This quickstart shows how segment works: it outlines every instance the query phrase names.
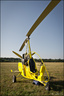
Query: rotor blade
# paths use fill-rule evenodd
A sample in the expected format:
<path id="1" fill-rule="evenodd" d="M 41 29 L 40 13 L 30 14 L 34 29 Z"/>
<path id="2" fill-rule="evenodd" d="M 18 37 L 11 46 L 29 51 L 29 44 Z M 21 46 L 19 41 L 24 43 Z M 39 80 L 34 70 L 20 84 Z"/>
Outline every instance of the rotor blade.
<path id="1" fill-rule="evenodd" d="M 31 54 L 32 55 L 36 54 L 35 53 L 35 52 Z"/>
<path id="2" fill-rule="evenodd" d="M 22 58 L 22 56 L 17 53 L 13 51 L 11 51 L 19 57 Z"/>
<path id="3" fill-rule="evenodd" d="M 27 36 L 29 37 L 36 28 L 42 21 L 53 9 L 61 0 L 52 0 L 49 4 L 41 14 L 34 24 L 33 24 L 31 28 L 26 35 Z"/>
<path id="4" fill-rule="evenodd" d="M 26 42 L 27 44 L 28 39 L 26 38 L 19 50 L 20 52 L 22 50 L 25 45 Z"/>

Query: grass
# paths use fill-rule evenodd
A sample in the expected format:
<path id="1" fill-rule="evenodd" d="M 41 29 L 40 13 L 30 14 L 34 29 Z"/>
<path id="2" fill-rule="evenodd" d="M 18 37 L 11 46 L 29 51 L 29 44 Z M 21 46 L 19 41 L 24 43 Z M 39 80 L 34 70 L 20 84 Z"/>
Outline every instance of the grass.
<path id="1" fill-rule="evenodd" d="M 64 89 L 63 88 L 63 82 L 64 84 L 63 77 L 63 63 L 60 63 L 56 62 L 58 63 L 48 62 L 44 62 L 44 65 L 45 63 L 47 69 L 50 74 L 50 78 L 51 78 L 50 82 L 50 86 L 51 90 L 49 92 L 45 90 L 45 87 L 41 85 L 37 86 L 39 85 L 34 85 L 32 84 L 33 80 L 29 80 L 22 77 L 21 77 L 22 79 L 21 80 L 17 80 L 17 82 L 15 83 L 12 82 L 12 77 L 14 74 L 17 75 L 17 73 L 13 73 L 15 74 L 11 73 L 11 71 L 9 70 L 14 69 L 12 70 L 17 70 L 17 63 L 12 62 L 14 63 L 8 62 L 3 62 L 5 63 L 1 63 L 1 96 L 46 96 L 44 95 L 51 96 L 56 96 L 54 95 L 58 96 L 56 95 L 62 96 L 63 94 Z M 39 69 L 41 64 L 39 63 L 37 63 L 37 67 L 39 71 Z"/>

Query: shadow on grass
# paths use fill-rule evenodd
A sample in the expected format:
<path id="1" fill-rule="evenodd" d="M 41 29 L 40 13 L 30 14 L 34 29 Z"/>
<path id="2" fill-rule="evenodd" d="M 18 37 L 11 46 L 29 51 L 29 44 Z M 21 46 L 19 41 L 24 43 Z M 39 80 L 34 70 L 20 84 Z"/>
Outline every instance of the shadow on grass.
<path id="1" fill-rule="evenodd" d="M 56 77 L 52 77 L 51 75 L 50 80 L 56 79 Z"/>
<path id="2" fill-rule="evenodd" d="M 63 90 L 64 88 L 64 81 L 60 80 L 56 80 L 56 77 L 50 77 L 50 82 L 49 80 L 50 86 L 50 91 L 51 89 L 55 91 L 59 91 L 59 92 Z M 20 82 L 25 83 L 32 83 L 32 80 L 23 80 L 15 82 L 18 83 L 22 83 Z M 43 86 L 43 84 L 38 84 L 41 85 Z"/>
<path id="3" fill-rule="evenodd" d="M 64 81 L 60 80 L 53 80 L 55 81 L 51 80 L 55 78 L 53 77 L 52 76 L 50 83 L 49 81 L 50 85 L 50 89 L 51 88 L 55 91 L 62 91 L 64 88 Z"/>
<path id="4" fill-rule="evenodd" d="M 17 83 L 28 83 L 32 82 L 32 81 L 28 79 L 27 80 L 23 79 L 25 80 L 22 79 L 21 80 L 17 80 L 16 84 Z"/>

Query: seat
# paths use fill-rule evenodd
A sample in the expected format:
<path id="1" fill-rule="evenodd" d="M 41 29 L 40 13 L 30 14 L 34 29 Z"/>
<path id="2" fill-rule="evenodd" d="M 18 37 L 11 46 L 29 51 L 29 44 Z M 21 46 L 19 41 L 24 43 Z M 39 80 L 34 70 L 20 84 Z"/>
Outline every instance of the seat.
<path id="1" fill-rule="evenodd" d="M 29 61 L 30 71 L 34 73 L 38 70 L 35 69 L 35 63 L 32 57 Z"/>

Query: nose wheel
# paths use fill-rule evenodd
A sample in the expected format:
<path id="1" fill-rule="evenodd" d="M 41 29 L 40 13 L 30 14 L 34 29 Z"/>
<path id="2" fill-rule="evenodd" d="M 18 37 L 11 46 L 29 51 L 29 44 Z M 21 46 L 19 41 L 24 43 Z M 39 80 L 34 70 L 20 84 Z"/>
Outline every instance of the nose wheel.
<path id="1" fill-rule="evenodd" d="M 15 83 L 16 81 L 16 77 L 17 76 L 13 75 L 12 82 Z"/>

